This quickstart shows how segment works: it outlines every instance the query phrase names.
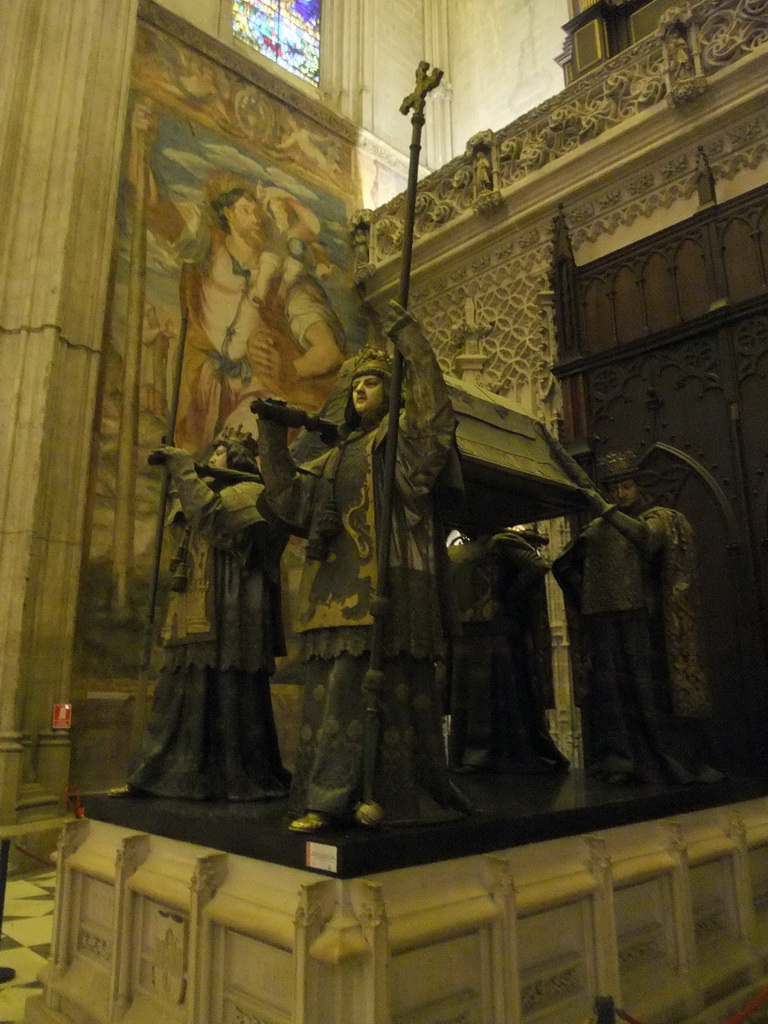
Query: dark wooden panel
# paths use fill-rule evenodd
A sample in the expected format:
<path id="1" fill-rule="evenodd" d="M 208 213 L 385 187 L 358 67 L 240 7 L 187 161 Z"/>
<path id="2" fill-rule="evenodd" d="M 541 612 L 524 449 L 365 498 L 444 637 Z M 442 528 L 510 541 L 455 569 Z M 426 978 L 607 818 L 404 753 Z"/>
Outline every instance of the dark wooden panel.
<path id="1" fill-rule="evenodd" d="M 583 324 L 584 350 L 591 353 L 601 352 L 614 346 L 616 341 L 613 325 L 613 314 L 607 282 L 601 278 L 590 282 L 584 292 L 583 303 Z"/>
<path id="2" fill-rule="evenodd" d="M 654 334 L 677 324 L 680 320 L 672 270 L 667 256 L 659 252 L 652 252 L 644 264 L 642 274 L 649 333 Z"/>
<path id="3" fill-rule="evenodd" d="M 628 266 L 622 266 L 615 277 L 613 289 L 614 295 L 617 339 L 620 344 L 636 340 L 647 333 L 643 299 L 640 282 L 636 270 Z"/>
<path id="4" fill-rule="evenodd" d="M 722 237 L 722 250 L 729 297 L 732 302 L 743 300 L 759 293 L 763 285 L 762 279 L 760 255 L 754 231 L 747 221 L 740 218 L 734 218 L 726 227 Z"/>
<path id="5" fill-rule="evenodd" d="M 691 320 L 706 313 L 715 297 L 710 291 L 707 263 L 703 246 L 692 239 L 687 237 L 680 245 L 675 255 L 674 271 L 678 303 L 681 317 L 684 321 Z"/>
<path id="6" fill-rule="evenodd" d="M 732 328 L 733 355 L 738 401 L 733 410 L 734 427 L 742 453 L 745 499 L 748 511 L 748 524 L 755 556 L 756 578 L 763 597 L 762 607 L 765 611 L 762 626 L 768 633 L 768 513 L 768 314 L 746 318 Z"/>

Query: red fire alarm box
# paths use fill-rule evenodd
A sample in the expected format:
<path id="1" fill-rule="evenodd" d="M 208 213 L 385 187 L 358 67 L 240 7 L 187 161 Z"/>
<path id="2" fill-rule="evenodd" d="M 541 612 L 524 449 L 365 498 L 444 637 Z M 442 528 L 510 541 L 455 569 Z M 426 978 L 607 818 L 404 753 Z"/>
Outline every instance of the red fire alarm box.
<path id="1" fill-rule="evenodd" d="M 60 703 L 53 706 L 52 729 L 69 729 L 71 726 L 71 721 L 72 707 L 71 703 Z"/>

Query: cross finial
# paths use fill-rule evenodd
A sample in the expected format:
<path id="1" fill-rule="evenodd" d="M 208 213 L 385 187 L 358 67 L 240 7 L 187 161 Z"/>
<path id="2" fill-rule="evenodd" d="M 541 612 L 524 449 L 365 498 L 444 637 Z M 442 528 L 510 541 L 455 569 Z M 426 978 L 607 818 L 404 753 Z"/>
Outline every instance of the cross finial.
<path id="1" fill-rule="evenodd" d="M 429 72 L 430 64 L 425 61 L 420 61 L 416 73 L 416 86 L 413 92 L 404 99 L 400 107 L 400 112 L 406 116 L 412 108 L 415 116 L 422 116 L 424 110 L 426 95 L 439 84 L 443 76 L 443 71 L 435 67 Z"/>

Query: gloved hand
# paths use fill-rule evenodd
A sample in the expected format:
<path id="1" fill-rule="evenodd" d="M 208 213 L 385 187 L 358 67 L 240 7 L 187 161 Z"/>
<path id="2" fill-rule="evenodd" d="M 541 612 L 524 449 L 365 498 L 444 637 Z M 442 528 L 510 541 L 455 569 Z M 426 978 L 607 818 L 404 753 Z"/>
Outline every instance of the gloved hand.
<path id="1" fill-rule="evenodd" d="M 283 401 L 276 399 L 256 399 L 250 404 L 251 411 L 263 420 L 274 422 L 287 427 L 304 427 L 308 416 L 304 410 L 289 405 Z"/>
<path id="2" fill-rule="evenodd" d="M 614 507 L 602 497 L 597 490 L 589 488 L 582 488 L 582 492 L 586 498 L 592 510 L 595 514 L 599 515 Z"/>
<path id="3" fill-rule="evenodd" d="M 188 456 L 189 453 L 182 449 L 166 444 L 161 444 L 149 454 L 147 461 L 149 465 L 165 465 L 170 458 L 182 456 Z"/>
<path id="4" fill-rule="evenodd" d="M 335 424 L 318 416 L 311 416 L 301 409 L 290 406 L 278 399 L 255 399 L 251 404 L 251 411 L 258 416 L 260 420 L 272 421 L 287 427 L 303 427 L 310 431 L 319 432 L 324 443 L 330 446 L 335 443 L 338 438 L 338 430 Z"/>
<path id="5" fill-rule="evenodd" d="M 387 336 L 394 339 L 398 333 L 403 327 L 416 324 L 416 322 L 409 312 L 402 307 L 396 300 L 390 299 L 388 305 L 387 322 L 384 331 Z"/>

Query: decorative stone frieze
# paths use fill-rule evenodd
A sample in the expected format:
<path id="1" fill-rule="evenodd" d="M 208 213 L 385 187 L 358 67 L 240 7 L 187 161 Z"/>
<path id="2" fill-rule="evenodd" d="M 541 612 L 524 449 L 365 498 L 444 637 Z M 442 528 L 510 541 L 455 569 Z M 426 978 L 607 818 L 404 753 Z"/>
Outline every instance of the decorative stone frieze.
<path id="1" fill-rule="evenodd" d="M 768 2 L 761 0 L 708 0 L 693 8 L 693 15 L 697 29 L 702 71 L 708 75 L 733 63 L 753 51 L 768 40 Z"/>
<path id="2" fill-rule="evenodd" d="M 768 0 L 706 0 L 698 4 L 685 4 L 667 11 L 656 34 L 625 50 L 499 132 L 480 132 L 468 141 L 466 152 L 420 182 L 416 206 L 415 237 L 420 240 L 474 213 L 486 213 L 501 206 L 509 193 L 536 173 L 579 151 L 614 128 L 628 129 L 635 119 L 666 101 L 674 107 L 687 106 L 715 82 L 713 76 L 755 53 L 768 39 Z M 650 176 L 643 170 L 621 188 L 600 186 L 600 208 L 590 218 L 592 236 L 611 230 L 611 223 L 626 223 L 692 195 L 695 166 L 695 146 Z M 400 195 L 373 212 L 371 262 L 380 267 L 398 253 L 404 215 L 404 197 Z M 763 158 L 765 150 L 755 138 L 737 138 L 733 134 L 704 143 L 716 176 L 729 176 Z M 608 212 L 622 206 L 630 207 L 618 219 L 606 220 Z M 723 167 L 715 166 L 717 146 L 723 149 Z M 756 126 L 754 135 L 762 135 L 762 128 Z"/>

